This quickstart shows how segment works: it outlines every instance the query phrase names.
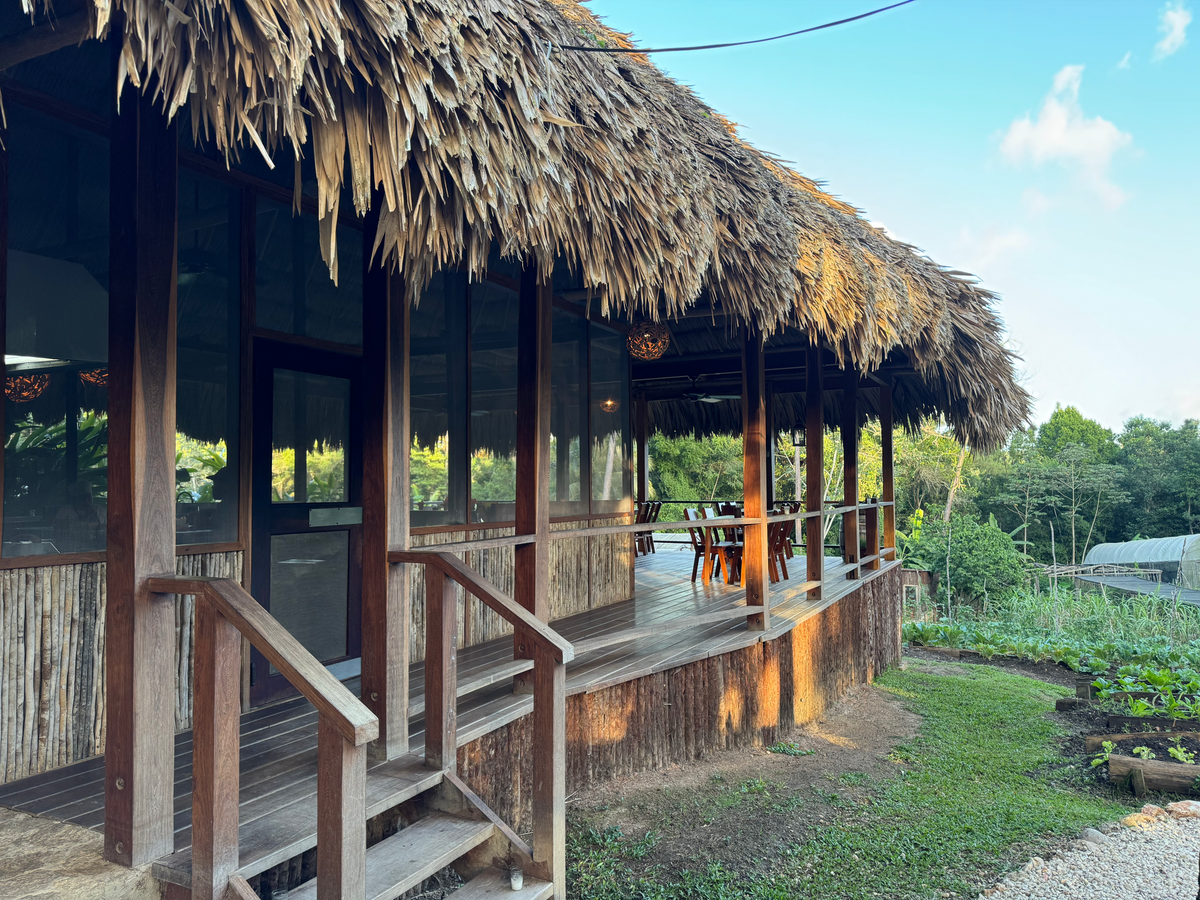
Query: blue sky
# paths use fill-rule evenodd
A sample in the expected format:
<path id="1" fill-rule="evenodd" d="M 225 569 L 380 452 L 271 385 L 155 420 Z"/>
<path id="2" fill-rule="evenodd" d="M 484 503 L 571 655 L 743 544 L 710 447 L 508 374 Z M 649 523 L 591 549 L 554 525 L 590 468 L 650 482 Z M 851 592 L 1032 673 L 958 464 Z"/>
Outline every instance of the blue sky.
<path id="1" fill-rule="evenodd" d="M 1114 430 L 1135 413 L 1178 422 L 1200 415 L 1200 281 L 1192 270 L 1200 260 L 1200 20 L 1200 0 L 1139 2 L 1135 0 L 918 0 L 908 6 L 836 29 L 752 47 L 655 56 L 656 63 L 739 124 L 744 138 L 782 157 L 942 264 L 976 273 L 995 292 L 1041 421 L 1059 404 L 1072 404 Z M 591 0 L 589 8 L 645 47 L 745 40 L 789 31 L 886 5 L 886 0 L 737 0 Z"/>

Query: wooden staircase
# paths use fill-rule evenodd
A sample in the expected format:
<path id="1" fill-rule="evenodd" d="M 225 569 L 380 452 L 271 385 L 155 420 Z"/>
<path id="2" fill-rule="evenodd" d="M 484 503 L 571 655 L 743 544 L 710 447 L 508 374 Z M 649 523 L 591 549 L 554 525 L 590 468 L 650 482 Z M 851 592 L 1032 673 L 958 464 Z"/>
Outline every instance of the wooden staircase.
<path id="1" fill-rule="evenodd" d="M 256 896 L 247 881 L 316 847 L 317 876 L 288 893 L 299 900 L 394 900 L 450 865 L 468 881 L 453 894 L 460 900 L 499 897 L 527 900 L 565 896 L 565 663 L 575 656 L 572 645 L 451 553 L 391 553 L 392 561 L 426 566 L 425 743 L 423 757 L 411 754 L 367 765 L 367 745 L 379 735 L 378 719 L 233 580 L 167 577 L 149 579 L 152 594 L 185 593 L 197 596 L 191 846 L 154 861 L 151 873 L 164 883 L 166 900 L 249 900 Z M 453 582 L 461 585 L 513 624 L 517 632 L 516 648 L 528 654 L 507 667 L 515 674 L 532 672 L 525 684 L 533 693 L 533 843 L 526 844 L 458 778 L 456 603 Z M 306 775 L 307 790 L 290 803 L 268 781 L 251 786 L 246 798 L 239 791 L 240 647 L 244 636 L 318 709 L 315 787 Z M 408 825 L 368 848 L 367 820 L 402 806 Z M 521 869 L 525 886 L 512 891 L 507 866 Z"/>

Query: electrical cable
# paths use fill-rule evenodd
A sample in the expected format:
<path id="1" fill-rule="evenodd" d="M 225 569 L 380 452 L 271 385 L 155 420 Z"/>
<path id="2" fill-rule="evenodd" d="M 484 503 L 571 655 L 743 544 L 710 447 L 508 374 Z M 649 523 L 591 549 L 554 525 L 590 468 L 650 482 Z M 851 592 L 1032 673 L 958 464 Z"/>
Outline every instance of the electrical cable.
<path id="1" fill-rule="evenodd" d="M 743 41 L 684 47 L 652 48 L 648 49 L 636 48 L 614 48 L 587 46 L 573 46 L 555 45 L 554 49 L 581 52 L 627 54 L 640 54 L 695 51 L 743 46 L 773 41 L 830 28 L 867 18 L 913 2 L 915 0 L 903 0 L 894 4 L 851 17 L 787 33 L 759 39 Z"/>

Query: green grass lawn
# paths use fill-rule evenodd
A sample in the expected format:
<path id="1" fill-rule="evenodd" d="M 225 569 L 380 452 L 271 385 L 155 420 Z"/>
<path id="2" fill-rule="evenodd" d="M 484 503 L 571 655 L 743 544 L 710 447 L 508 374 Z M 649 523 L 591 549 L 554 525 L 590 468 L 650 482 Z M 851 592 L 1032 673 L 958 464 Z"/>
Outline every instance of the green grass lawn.
<path id="1" fill-rule="evenodd" d="M 787 898 L 940 898 L 944 892 L 970 897 L 998 874 L 1019 866 L 1048 839 L 1073 835 L 1082 828 L 1125 815 L 1128 808 L 1091 794 L 1087 762 L 1059 757 L 1055 743 L 1063 732 L 1044 715 L 1067 690 L 984 666 L 954 666 L 960 675 L 938 675 L 892 670 L 875 683 L 896 696 L 925 719 L 918 737 L 893 749 L 897 777 L 877 783 L 867 802 L 839 811 L 837 823 L 821 827 L 755 874 L 738 873 L 715 861 L 705 870 L 666 875 L 653 869 L 635 872 L 636 862 L 650 851 L 645 841 L 622 840 L 620 833 L 587 831 L 571 835 L 568 896 L 581 900 L 729 898 L 780 900 Z"/>

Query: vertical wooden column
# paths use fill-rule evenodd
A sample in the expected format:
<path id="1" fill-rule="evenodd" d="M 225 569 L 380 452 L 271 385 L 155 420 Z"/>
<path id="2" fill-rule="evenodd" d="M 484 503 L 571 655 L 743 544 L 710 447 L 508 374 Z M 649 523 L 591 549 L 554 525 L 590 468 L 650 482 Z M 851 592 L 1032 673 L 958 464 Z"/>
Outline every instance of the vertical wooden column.
<path id="1" fill-rule="evenodd" d="M 895 537 L 896 529 L 893 438 L 894 424 L 892 402 L 892 389 L 891 384 L 879 387 L 879 408 L 881 431 L 882 491 L 881 500 L 885 503 L 892 504 L 883 508 L 883 546 L 891 550 L 884 558 L 895 559 Z"/>
<path id="2" fill-rule="evenodd" d="M 820 346 L 810 345 L 806 353 L 805 498 L 806 513 L 814 514 L 805 520 L 807 576 L 808 582 L 824 582 L 824 539 L 823 520 L 820 514 L 823 509 L 824 414 L 823 407 L 823 376 Z M 809 599 L 819 600 L 824 587 L 819 587 L 808 592 Z"/>
<path id="3" fill-rule="evenodd" d="M 648 500 L 649 481 L 648 474 L 648 402 L 644 393 L 639 393 L 636 398 L 635 429 L 637 467 L 636 500 L 640 504 Z"/>
<path id="4" fill-rule="evenodd" d="M 177 240 L 177 132 L 150 100 L 130 87 L 124 92 L 121 114 L 112 116 L 110 159 L 110 214 L 107 623 L 106 648 L 107 735 L 105 751 L 105 855 L 115 862 L 136 867 L 173 851 L 174 693 L 163 686 L 174 685 L 175 612 L 171 596 L 151 594 L 146 583 L 148 577 L 175 573 L 176 254 Z"/>
<path id="5" fill-rule="evenodd" d="M 400 274 L 391 271 L 383 260 L 364 254 L 364 363 L 362 613 L 362 701 L 379 719 L 379 736 L 367 751 L 372 758 L 392 759 L 408 751 L 409 635 L 409 586 L 407 564 L 388 564 L 388 550 L 408 550 L 410 517 L 409 470 L 410 445 L 408 324 L 409 311 Z M 364 247 L 373 246 L 379 214 L 385 200 L 378 194 L 365 224 Z"/>
<path id="6" fill-rule="evenodd" d="M 532 793 L 533 826 L 532 845 L 534 861 L 542 877 L 552 881 L 556 900 L 565 899 L 566 877 L 566 833 L 565 810 L 566 787 L 565 684 L 565 666 L 544 649 L 539 648 L 535 653 L 535 702 L 533 714 L 533 749 L 534 781 Z"/>
<path id="7" fill-rule="evenodd" d="M 859 380 L 858 372 L 848 368 L 843 374 L 844 382 L 842 401 L 841 432 L 843 452 L 844 479 L 843 506 L 855 507 L 854 511 L 846 512 L 843 517 L 844 553 L 843 563 L 854 564 L 854 569 L 847 573 L 847 578 L 858 578 L 861 573 L 857 562 L 861 559 L 859 529 L 859 516 L 856 508 L 858 503 L 858 457 L 859 433 L 857 416 Z"/>
<path id="8" fill-rule="evenodd" d="M 366 822 L 364 812 L 366 797 L 366 747 L 353 745 L 346 740 L 326 715 L 318 718 L 317 841 L 320 849 L 317 856 L 317 900 L 339 900 L 365 897 Z"/>
<path id="9" fill-rule="evenodd" d="M 536 536 L 535 542 L 515 546 L 514 599 L 544 622 L 549 620 L 549 463 L 552 329 L 552 286 L 540 282 L 537 261 L 529 259 L 523 269 L 519 293 L 517 383 L 517 436 L 515 534 Z M 525 633 L 519 629 L 514 635 L 514 658 L 533 658 L 533 646 Z M 528 672 L 514 679 L 514 690 L 523 693 L 533 692 L 533 678 Z"/>
<path id="10" fill-rule="evenodd" d="M 425 761 L 430 768 L 454 771 L 456 767 L 457 637 L 457 599 L 455 585 L 436 565 L 425 565 L 426 602 L 425 715 Z"/>
<path id="11" fill-rule="evenodd" d="M 193 766 L 192 899 L 223 900 L 229 880 L 238 868 L 239 848 L 239 780 L 241 665 L 241 635 L 233 625 L 221 615 L 205 597 L 198 597 L 196 607 L 196 636 L 194 696 Z"/>
<path id="12" fill-rule="evenodd" d="M 765 385 L 766 462 L 766 504 L 768 509 L 774 508 L 776 503 L 776 483 L 775 470 L 776 444 L 777 438 L 775 421 L 774 400 L 774 389 L 768 381 Z"/>
<path id="13" fill-rule="evenodd" d="M 742 359 L 743 456 L 744 495 L 744 512 L 746 517 L 765 517 L 767 510 L 767 443 L 765 362 L 761 334 L 749 328 L 743 332 Z M 746 618 L 749 630 L 765 630 L 769 626 L 768 527 L 765 523 L 745 526 L 742 565 L 747 607 L 761 606 L 761 612 Z"/>

